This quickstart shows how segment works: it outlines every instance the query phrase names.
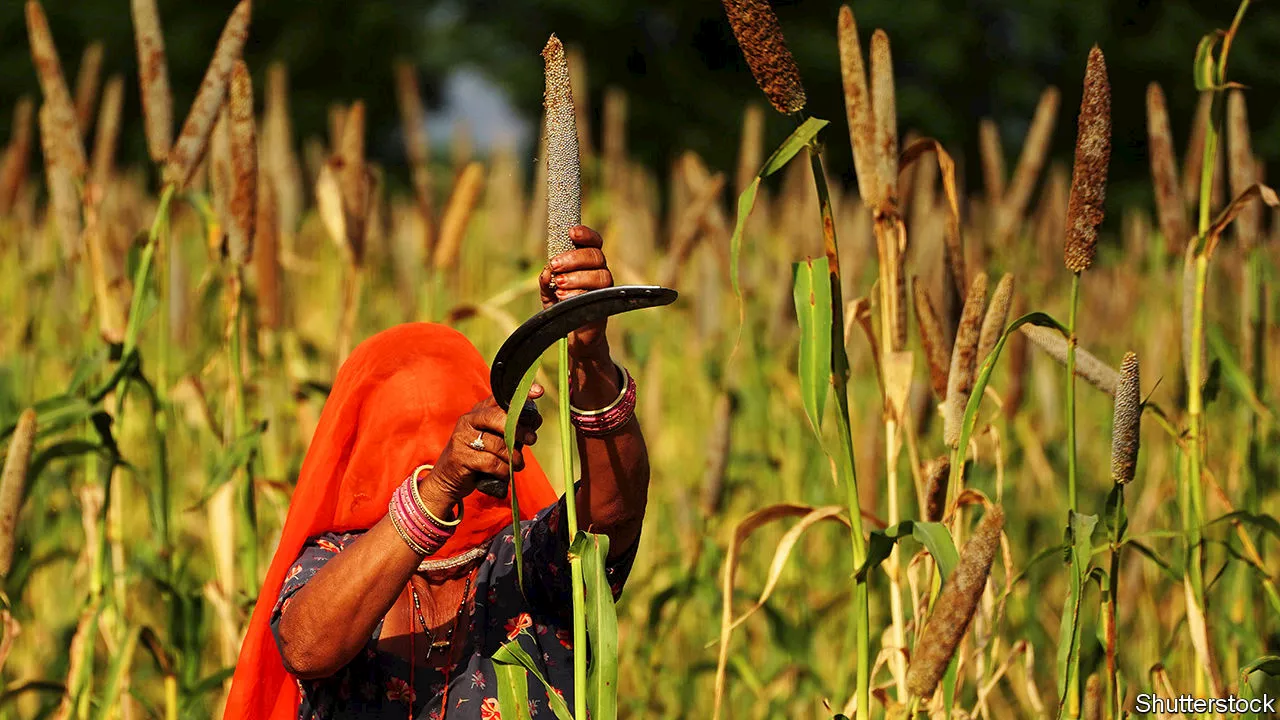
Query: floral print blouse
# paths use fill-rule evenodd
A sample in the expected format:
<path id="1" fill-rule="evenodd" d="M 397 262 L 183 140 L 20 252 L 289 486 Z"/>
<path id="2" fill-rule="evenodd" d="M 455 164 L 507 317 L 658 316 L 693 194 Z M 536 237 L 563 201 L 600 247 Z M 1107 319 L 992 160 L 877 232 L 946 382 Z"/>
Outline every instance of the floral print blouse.
<path id="1" fill-rule="evenodd" d="M 521 524 L 527 601 L 518 586 L 513 536 L 510 526 L 495 537 L 475 576 L 473 597 L 469 602 L 470 627 L 463 657 L 450 673 L 447 694 L 443 673 L 420 662 L 414 666 L 412 687 L 409 661 L 377 648 L 382 625 L 377 626 L 364 650 L 335 675 L 319 680 L 297 680 L 301 693 L 298 720 L 502 720 L 496 698 L 496 680 L 491 655 L 508 640 L 516 639 L 550 683 L 572 708 L 572 632 L 567 523 L 562 523 L 564 497 Z M 279 647 L 279 620 L 290 599 L 328 561 L 363 533 L 359 531 L 342 534 L 328 533 L 309 540 L 287 576 L 271 617 L 271 628 Z M 606 562 L 606 570 L 616 602 L 635 557 L 638 540 L 625 553 Z M 554 718 L 541 682 L 529 675 L 529 712 L 533 718 Z"/>

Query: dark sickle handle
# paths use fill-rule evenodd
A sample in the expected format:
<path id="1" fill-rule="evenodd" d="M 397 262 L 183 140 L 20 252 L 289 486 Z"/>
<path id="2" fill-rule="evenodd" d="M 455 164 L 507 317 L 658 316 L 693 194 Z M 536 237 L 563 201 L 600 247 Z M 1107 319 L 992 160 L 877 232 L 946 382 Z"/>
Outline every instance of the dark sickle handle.
<path id="1" fill-rule="evenodd" d="M 498 499 L 506 499 L 508 495 L 509 483 L 506 478 L 500 478 L 486 475 L 477 480 L 476 485 L 476 489 L 485 494 Z"/>
<path id="2" fill-rule="evenodd" d="M 499 499 L 504 499 L 508 498 L 509 484 L 508 478 L 488 475 L 482 475 L 476 479 L 476 489 L 492 497 Z M 533 416 L 537 415 L 536 404 L 531 400 L 527 400 L 522 413 L 522 420 L 527 424 L 531 422 Z M 522 447 L 517 444 L 517 448 Z"/>

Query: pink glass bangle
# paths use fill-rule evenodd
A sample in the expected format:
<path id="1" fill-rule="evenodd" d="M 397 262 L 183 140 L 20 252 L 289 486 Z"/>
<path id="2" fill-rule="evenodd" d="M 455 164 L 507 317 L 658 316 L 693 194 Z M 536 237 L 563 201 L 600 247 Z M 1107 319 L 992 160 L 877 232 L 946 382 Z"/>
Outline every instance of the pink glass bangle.
<path id="1" fill-rule="evenodd" d="M 411 535 L 406 532 L 393 499 L 389 504 L 388 515 L 396 532 L 410 549 L 420 556 L 424 556 L 429 555 L 428 549 L 423 547 L 416 542 Z"/>
<path id="2" fill-rule="evenodd" d="M 411 548 L 415 550 L 418 554 L 426 556 L 434 554 L 444 543 L 426 537 L 412 529 L 412 525 L 403 511 L 403 507 L 398 496 L 391 501 L 389 509 L 389 515 L 401 536 Z"/>
<path id="3" fill-rule="evenodd" d="M 399 489 L 393 498 L 394 510 L 406 532 L 412 537 L 418 545 L 428 550 L 428 554 L 432 554 L 442 546 L 449 538 L 448 534 L 433 532 L 422 524 L 421 519 L 412 507 L 403 489 Z"/>
<path id="4" fill-rule="evenodd" d="M 458 504 L 458 520 L 453 523 L 446 523 L 437 518 L 425 507 L 416 491 L 417 479 L 423 469 L 429 466 L 421 466 L 396 488 L 388 505 L 388 512 L 397 532 L 410 548 L 421 555 L 431 555 L 438 551 L 452 536 L 461 519 L 461 503 Z"/>
<path id="5" fill-rule="evenodd" d="M 415 533 L 442 542 L 452 536 L 453 528 L 442 528 L 435 524 L 422 511 L 413 499 L 407 482 L 397 489 L 396 496 L 401 514 L 408 522 Z"/>
<path id="6" fill-rule="evenodd" d="M 617 432 L 633 418 L 636 404 L 636 385 L 633 377 L 619 366 L 620 371 L 625 380 L 623 390 L 615 401 L 605 408 L 595 411 L 583 411 L 571 407 L 571 422 L 585 435 L 595 437 L 605 436 Z"/>
<path id="7" fill-rule="evenodd" d="M 406 513 L 410 515 L 413 522 L 425 533 L 445 538 L 451 537 L 457 527 L 457 524 L 449 525 L 442 522 L 426 509 L 412 489 L 417 484 L 411 477 L 397 492 L 402 495 Z M 461 506 L 459 502 L 459 519 L 461 516 Z"/>

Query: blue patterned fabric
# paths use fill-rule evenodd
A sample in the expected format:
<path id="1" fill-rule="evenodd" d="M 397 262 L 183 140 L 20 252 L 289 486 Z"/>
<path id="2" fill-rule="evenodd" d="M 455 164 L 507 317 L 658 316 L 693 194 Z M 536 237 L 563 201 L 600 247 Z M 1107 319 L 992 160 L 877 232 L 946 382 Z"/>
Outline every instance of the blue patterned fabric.
<path id="1" fill-rule="evenodd" d="M 506 641 L 516 638 L 554 688 L 560 688 L 565 701 L 572 707 L 572 630 L 567 528 L 563 522 L 564 497 L 541 511 L 532 520 L 521 522 L 527 601 L 518 588 L 513 535 L 510 526 L 495 537 L 475 577 L 474 594 L 468 604 L 469 630 L 464 658 L 450 671 L 447 697 L 444 673 L 421 662 L 415 664 L 411 688 L 409 661 L 377 647 L 383 624 L 378 624 L 364 650 L 333 676 L 317 680 L 298 680 L 302 698 L 299 720 L 500 720 L 496 697 L 496 682 L 491 654 Z M 363 531 L 343 534 L 329 533 L 309 540 L 287 577 L 271 617 L 271 628 L 279 646 L 279 618 L 292 597 L 328 561 L 361 535 Z M 616 602 L 633 563 L 639 541 L 623 554 L 608 561 L 606 569 Z M 530 676 L 530 714 L 536 718 L 553 718 L 542 684 Z M 442 699 L 448 702 L 442 714 Z"/>

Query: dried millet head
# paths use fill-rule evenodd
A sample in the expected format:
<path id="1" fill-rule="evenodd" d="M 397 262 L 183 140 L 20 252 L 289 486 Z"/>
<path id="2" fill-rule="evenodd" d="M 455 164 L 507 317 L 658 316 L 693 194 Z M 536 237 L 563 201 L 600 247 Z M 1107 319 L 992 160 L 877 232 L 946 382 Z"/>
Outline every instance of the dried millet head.
<path id="1" fill-rule="evenodd" d="M 767 0 L 722 0 L 728 19 L 753 75 L 775 109 L 784 114 L 797 112 L 806 105 L 806 97 L 798 69 L 787 45 L 777 18 Z"/>

